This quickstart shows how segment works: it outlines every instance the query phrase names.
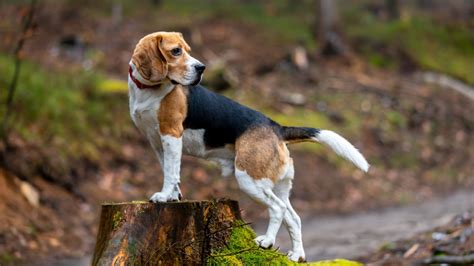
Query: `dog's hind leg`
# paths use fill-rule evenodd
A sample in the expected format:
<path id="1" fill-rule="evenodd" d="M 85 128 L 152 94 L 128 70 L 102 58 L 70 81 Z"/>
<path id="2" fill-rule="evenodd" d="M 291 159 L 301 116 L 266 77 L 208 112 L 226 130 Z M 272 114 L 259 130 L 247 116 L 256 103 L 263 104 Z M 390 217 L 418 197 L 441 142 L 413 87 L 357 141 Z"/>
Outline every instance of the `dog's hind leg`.
<path id="1" fill-rule="evenodd" d="M 254 200 L 266 206 L 269 212 L 269 224 L 265 235 L 258 236 L 255 241 L 258 245 L 264 248 L 269 248 L 274 245 L 275 241 L 276 235 L 281 225 L 285 212 L 285 204 L 272 192 L 273 182 L 269 179 L 262 179 L 256 180 L 247 174 L 247 172 L 236 169 L 235 171 L 235 175 L 240 188 L 245 192 Z"/>
<path id="2" fill-rule="evenodd" d="M 282 142 L 271 128 L 267 127 L 257 127 L 246 132 L 236 141 L 235 150 L 236 154 L 235 161 L 235 175 L 240 188 L 250 196 L 254 200 L 267 206 L 269 213 L 269 223 L 266 234 L 258 237 L 254 240 L 262 247 L 267 248 L 274 244 L 276 235 L 281 225 L 286 209 L 286 204 L 274 194 L 273 189 L 275 182 L 283 177 L 286 172 L 289 155 L 286 145 Z"/>
<path id="3" fill-rule="evenodd" d="M 291 158 L 290 161 L 287 172 L 284 178 L 278 181 L 274 188 L 274 191 L 278 198 L 279 198 L 284 202 L 286 210 L 283 222 L 290 236 L 292 243 L 292 250 L 288 252 L 288 256 L 290 260 L 295 261 L 299 261 L 301 262 L 305 260 L 305 254 L 302 241 L 301 222 L 300 218 L 291 205 L 289 198 L 292 186 L 292 182 L 294 177 L 294 167 Z"/>

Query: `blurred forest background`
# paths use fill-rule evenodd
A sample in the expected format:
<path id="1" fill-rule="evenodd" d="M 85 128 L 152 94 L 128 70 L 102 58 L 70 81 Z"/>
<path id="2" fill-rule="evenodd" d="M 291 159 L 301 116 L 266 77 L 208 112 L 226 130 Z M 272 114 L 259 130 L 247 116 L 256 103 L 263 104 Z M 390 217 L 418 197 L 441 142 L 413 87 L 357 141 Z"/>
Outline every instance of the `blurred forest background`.
<path id="1" fill-rule="evenodd" d="M 464 0 L 387 0 L 333 1 L 329 0 L 275 1 L 223 0 L 179 0 L 58 1 L 52 0 L 24 1 L 0 0 L 0 120 L 1 124 L 0 165 L 0 265 L 68 258 L 88 258 L 93 250 L 98 221 L 100 203 L 146 199 L 161 188 L 162 174 L 151 148 L 129 119 L 126 79 L 129 61 L 135 45 L 141 37 L 153 31 L 181 31 L 193 50 L 192 55 L 208 65 L 203 82 L 209 88 L 261 111 L 282 124 L 309 126 L 334 130 L 346 137 L 360 149 L 372 165 L 369 174 L 365 175 L 324 147 L 314 144 L 298 144 L 290 147 L 297 167 L 292 202 L 303 219 L 303 235 L 310 234 L 314 228 L 305 227 L 305 222 L 326 215 L 341 217 L 394 206 L 411 206 L 435 198 L 456 195 L 460 190 L 474 192 L 474 1 Z M 182 173 L 182 188 L 185 199 L 233 198 L 240 200 L 244 217 L 250 222 L 265 221 L 262 209 L 240 194 L 234 178 L 220 178 L 218 168 L 206 161 L 184 157 Z M 379 250 L 355 252 L 362 261 L 387 260 L 416 260 L 434 254 L 437 242 L 431 238 L 424 244 L 416 237 L 401 243 L 377 243 Z M 452 249 L 443 249 L 444 254 L 461 255 L 474 251 L 473 229 L 462 242 L 450 233 L 469 228 L 471 213 L 463 213 L 447 230 Z M 474 209 L 474 199 L 470 193 L 468 205 Z M 435 207 L 442 212 L 444 206 L 441 200 Z M 314 243 L 305 242 L 308 250 Z M 416 243 L 419 247 L 407 254 Z M 308 254 L 310 259 L 319 259 L 314 255 Z"/>

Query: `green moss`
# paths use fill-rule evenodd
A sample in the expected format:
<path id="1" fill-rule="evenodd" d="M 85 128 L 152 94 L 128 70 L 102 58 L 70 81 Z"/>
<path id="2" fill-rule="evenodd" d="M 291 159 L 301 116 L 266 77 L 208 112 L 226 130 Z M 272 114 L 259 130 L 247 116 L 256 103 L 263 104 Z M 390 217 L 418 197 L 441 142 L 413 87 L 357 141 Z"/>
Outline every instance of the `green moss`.
<path id="1" fill-rule="evenodd" d="M 120 210 L 119 210 L 115 212 L 113 216 L 113 230 L 115 230 L 120 227 L 120 226 L 122 223 L 122 214 Z"/>
<path id="2" fill-rule="evenodd" d="M 231 236 L 226 246 L 218 250 L 213 250 L 207 263 L 209 265 L 298 265 L 300 264 L 290 261 L 285 255 L 274 249 L 262 249 L 255 244 L 254 239 L 256 236 L 252 229 L 242 222 L 238 222 L 234 227 L 231 233 Z M 325 266 L 358 266 L 363 264 L 342 259 L 306 263 L 306 265 Z"/>
<path id="3" fill-rule="evenodd" d="M 226 246 L 219 250 L 213 250 L 208 261 L 208 265 L 266 265 L 270 264 L 287 265 L 293 265 L 293 262 L 289 261 L 287 257 L 276 250 L 272 249 L 263 249 L 257 246 L 253 239 L 257 236 L 249 226 L 245 225 L 241 222 L 238 222 L 234 227 L 231 233 L 231 237 Z"/>
<path id="4" fill-rule="evenodd" d="M 130 203 L 135 204 L 147 204 L 150 202 L 148 201 L 142 201 L 136 200 L 138 201 L 133 201 Z"/>

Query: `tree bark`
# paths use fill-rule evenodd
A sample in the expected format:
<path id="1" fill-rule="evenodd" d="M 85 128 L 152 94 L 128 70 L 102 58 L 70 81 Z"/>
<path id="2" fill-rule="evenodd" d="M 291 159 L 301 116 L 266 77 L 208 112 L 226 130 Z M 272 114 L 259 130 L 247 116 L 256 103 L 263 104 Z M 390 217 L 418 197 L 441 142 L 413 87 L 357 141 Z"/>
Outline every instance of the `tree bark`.
<path id="1" fill-rule="evenodd" d="M 113 204 L 103 204 L 96 244 L 92 265 L 204 265 L 212 249 L 222 247 L 230 236 L 233 224 L 241 218 L 238 202 L 231 200 L 214 200 L 212 201 L 193 201 L 162 203 L 137 202 Z"/>
<path id="2" fill-rule="evenodd" d="M 340 25 L 336 2 L 337 1 L 331 0 L 318 0 L 318 8 L 317 12 L 318 16 L 317 25 L 317 34 L 321 43 L 321 53 L 324 55 L 342 55 L 346 53 L 347 49 L 346 45 L 341 35 Z"/>

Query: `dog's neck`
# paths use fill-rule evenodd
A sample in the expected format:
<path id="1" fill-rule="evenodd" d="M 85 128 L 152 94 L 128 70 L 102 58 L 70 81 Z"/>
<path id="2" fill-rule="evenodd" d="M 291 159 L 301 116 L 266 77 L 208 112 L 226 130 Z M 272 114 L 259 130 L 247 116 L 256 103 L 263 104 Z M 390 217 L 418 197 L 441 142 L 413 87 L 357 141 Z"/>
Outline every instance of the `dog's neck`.
<path id="1" fill-rule="evenodd" d="M 171 83 L 167 80 L 159 83 L 151 83 L 147 80 L 142 77 L 135 65 L 132 61 L 130 61 L 129 66 L 129 75 L 132 81 L 133 81 L 137 88 L 142 89 L 160 89 L 163 85 L 167 85 L 164 83 Z"/>

